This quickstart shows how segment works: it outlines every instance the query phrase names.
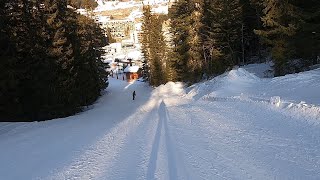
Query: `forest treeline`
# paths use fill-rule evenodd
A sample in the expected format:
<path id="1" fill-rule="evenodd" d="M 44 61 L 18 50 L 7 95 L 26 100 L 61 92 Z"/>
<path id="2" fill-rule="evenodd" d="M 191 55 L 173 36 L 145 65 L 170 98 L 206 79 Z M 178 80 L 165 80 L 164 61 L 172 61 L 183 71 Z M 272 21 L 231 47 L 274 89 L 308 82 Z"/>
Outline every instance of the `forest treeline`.
<path id="1" fill-rule="evenodd" d="M 317 57 L 320 52 L 320 1 L 315 0 L 194 0 L 180 0 L 173 3 L 169 10 L 168 16 L 152 14 L 149 6 L 144 7 L 144 16 L 142 41 L 143 53 L 145 57 L 144 75 L 151 85 L 156 86 L 169 81 L 181 81 L 192 84 L 201 80 L 218 75 L 235 66 L 255 62 L 260 62 L 264 59 L 271 57 L 274 63 L 274 71 L 276 76 L 307 70 L 309 66 L 317 63 Z"/>
<path id="2" fill-rule="evenodd" d="M 0 121 L 29 121 L 42 120 L 68 116 L 76 113 L 82 110 L 82 108 L 91 104 L 98 98 L 101 92 L 107 85 L 107 75 L 101 59 L 102 52 L 101 48 L 107 44 L 107 40 L 102 29 L 90 18 L 76 13 L 74 8 L 70 6 L 66 0 L 0 0 L 0 7 Z M 73 3 L 79 7 L 89 8 L 93 8 L 97 5 L 90 5 L 90 1 L 85 0 L 81 1 L 72 0 L 68 2 Z"/>

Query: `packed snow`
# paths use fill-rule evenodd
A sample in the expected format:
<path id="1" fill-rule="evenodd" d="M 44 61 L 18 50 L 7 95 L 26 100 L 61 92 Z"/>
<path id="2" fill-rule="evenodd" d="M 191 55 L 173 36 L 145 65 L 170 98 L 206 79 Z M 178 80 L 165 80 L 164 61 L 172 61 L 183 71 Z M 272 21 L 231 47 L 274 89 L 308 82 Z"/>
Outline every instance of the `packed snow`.
<path id="1" fill-rule="evenodd" d="M 144 83 L 137 81 L 132 83 L 110 78 L 110 84 L 98 102 L 85 111 L 74 116 L 43 122 L 21 123 L 0 123 L 0 169 L 1 179 L 117 179 L 320 179 L 320 69 L 274 78 L 259 78 L 244 67 L 233 70 L 213 79 L 188 87 L 181 83 L 170 83 L 153 88 Z M 137 93 L 136 100 L 132 100 L 132 91 Z"/>

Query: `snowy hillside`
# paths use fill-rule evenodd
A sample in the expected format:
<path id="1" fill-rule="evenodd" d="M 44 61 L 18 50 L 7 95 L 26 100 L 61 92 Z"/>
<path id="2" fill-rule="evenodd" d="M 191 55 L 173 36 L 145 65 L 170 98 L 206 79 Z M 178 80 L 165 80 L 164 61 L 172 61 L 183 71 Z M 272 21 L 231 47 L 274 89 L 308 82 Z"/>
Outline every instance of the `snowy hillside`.
<path id="1" fill-rule="evenodd" d="M 153 6 L 155 5 L 159 5 L 154 11 L 157 13 L 167 13 L 168 9 L 167 4 L 169 1 L 163 0 L 153 0 L 135 1 L 131 1 L 123 2 L 115 1 L 111 1 L 97 0 L 98 6 L 95 10 L 95 12 L 105 11 L 119 9 L 123 9 L 135 7 L 142 7 L 142 5 L 149 5 Z M 162 5 L 164 6 L 161 6 Z"/>
<path id="2" fill-rule="evenodd" d="M 186 88 L 180 83 L 169 83 L 154 89 L 143 83 L 137 81 L 131 84 L 111 78 L 109 87 L 97 103 L 86 111 L 74 116 L 45 122 L 23 123 L 0 123 L 0 169 L 1 179 L 116 179 L 320 179 L 320 69 L 276 78 L 260 78 L 240 67 L 211 80 Z M 131 100 L 134 89 L 137 93 L 136 101 Z"/>
<path id="3" fill-rule="evenodd" d="M 297 74 L 293 74 L 281 77 L 273 78 L 263 78 L 261 79 L 244 69 L 240 68 L 239 69 L 231 71 L 219 77 L 207 82 L 196 85 L 191 89 L 189 94 L 193 96 L 196 99 L 215 99 L 220 98 L 233 101 L 249 101 L 257 103 L 273 103 L 280 108 L 285 109 L 292 113 L 297 113 L 294 111 L 299 111 L 297 114 L 308 116 L 320 119 L 319 115 L 320 111 L 319 107 L 320 105 L 320 69 Z M 278 102 L 274 102 L 275 98 Z M 261 66 L 256 67 L 261 69 Z M 251 70 L 251 67 L 247 68 Z"/>

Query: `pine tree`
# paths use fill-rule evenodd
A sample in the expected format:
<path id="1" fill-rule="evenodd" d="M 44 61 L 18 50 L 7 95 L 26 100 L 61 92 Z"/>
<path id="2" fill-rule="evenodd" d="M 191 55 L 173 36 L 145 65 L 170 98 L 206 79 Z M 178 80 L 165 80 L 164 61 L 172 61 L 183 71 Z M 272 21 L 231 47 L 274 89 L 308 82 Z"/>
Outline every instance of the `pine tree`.
<path id="1" fill-rule="evenodd" d="M 18 59 L 14 56 L 16 52 L 14 45 L 10 38 L 9 33 L 10 30 L 9 25 L 10 25 L 9 20 L 10 17 L 8 17 L 9 13 L 8 6 L 8 1 L 0 1 L 0 111 L 1 117 L 0 115 L 0 120 L 6 120 L 12 118 L 11 115 L 15 108 L 18 112 L 19 110 L 17 108 L 19 101 L 15 98 L 18 97 L 18 85 L 19 84 L 18 75 L 19 75 L 15 65 L 18 63 Z"/>
<path id="2" fill-rule="evenodd" d="M 203 10 L 203 1 L 199 0 L 183 0 L 175 2 L 169 10 L 169 16 L 171 20 L 171 33 L 173 37 L 173 65 L 178 75 L 178 80 L 187 82 L 192 83 L 199 81 L 202 77 L 203 73 L 202 69 L 203 65 L 203 54 L 201 46 L 202 40 L 200 34 L 202 27 L 201 21 Z"/>
<path id="3" fill-rule="evenodd" d="M 150 34 L 150 45 L 149 43 L 150 51 L 150 59 L 149 63 L 150 67 L 150 73 L 152 78 L 150 78 L 150 84 L 154 86 L 158 86 L 167 82 L 167 77 L 165 69 L 166 69 L 166 59 L 167 61 L 166 52 L 166 42 L 165 44 L 162 28 L 165 16 L 156 15 L 152 15 L 151 18 L 151 22 L 150 27 L 151 25 Z"/>
<path id="4" fill-rule="evenodd" d="M 188 79 L 193 83 L 200 81 L 202 77 L 203 73 L 203 51 L 202 47 L 203 41 L 201 34 L 201 33 L 203 26 L 202 22 L 203 10 L 203 0 L 192 0 L 191 3 L 192 13 L 190 17 L 189 35 L 187 39 L 187 43 L 190 45 L 190 49 L 188 51 L 189 59 L 187 65 L 188 70 L 189 68 Z"/>
<path id="5" fill-rule="evenodd" d="M 245 64 L 250 63 L 251 59 L 251 58 L 259 56 L 258 57 L 259 62 L 261 62 L 261 52 L 263 48 L 263 46 L 261 46 L 260 39 L 258 35 L 254 33 L 255 28 L 256 29 L 261 29 L 262 25 L 260 18 L 262 14 L 262 10 L 260 6 L 254 1 L 256 0 L 240 0 L 240 5 L 242 8 L 242 21 L 241 36 L 242 60 L 241 64 Z"/>
<path id="6" fill-rule="evenodd" d="M 205 28 L 203 32 L 204 41 L 204 45 L 203 47 L 205 51 L 206 72 L 210 75 L 214 75 L 219 74 L 223 72 L 228 68 L 240 63 L 241 55 L 241 29 L 243 25 L 242 18 L 242 12 L 241 7 L 238 0 L 206 0 L 204 6 L 207 7 L 204 12 L 204 18 L 203 23 L 205 24 Z"/>
<path id="7" fill-rule="evenodd" d="M 318 63 L 317 60 L 317 56 L 319 55 L 320 45 L 320 11 L 319 13 L 320 6 L 320 2 L 316 0 L 308 0 L 304 1 L 293 1 L 293 5 L 300 11 L 302 21 L 300 27 L 297 31 L 297 34 L 292 38 L 294 46 L 294 54 L 296 58 L 304 58 L 304 64 L 307 66 Z"/>
<path id="8" fill-rule="evenodd" d="M 163 50 L 160 50 L 164 53 L 165 65 L 164 69 L 166 76 L 166 80 L 167 82 L 172 81 L 177 81 L 177 73 L 175 70 L 174 65 L 174 61 L 171 60 L 176 58 L 172 55 L 174 55 L 174 53 L 172 43 L 172 35 L 170 32 L 170 18 L 169 20 L 167 15 L 166 15 L 162 26 L 163 32 L 162 37 L 163 35 Z"/>
<path id="9" fill-rule="evenodd" d="M 46 59 L 46 48 L 44 48 L 45 42 L 41 34 L 42 28 L 41 13 L 37 1 L 18 0 L 20 1 L 8 2 L 7 1 L 3 7 L 6 15 L 5 18 L 6 27 L 2 29 L 4 30 L 7 43 L 4 59 L 1 64 L 2 74 L 7 79 L 1 87 L 5 100 L 1 107 L 5 113 L 1 113 L 6 120 L 10 120 L 16 117 L 21 117 L 21 120 L 25 120 L 25 118 L 36 119 L 40 117 L 44 109 L 40 107 L 45 107 L 47 102 L 46 100 L 47 95 L 40 92 L 47 92 L 49 86 L 44 86 L 52 75 L 50 72 L 43 69 L 51 69 L 50 64 Z"/>
<path id="10" fill-rule="evenodd" d="M 151 27 L 151 7 L 147 5 L 145 6 L 143 6 L 143 15 L 142 34 L 142 41 L 141 39 L 143 57 L 143 70 L 142 68 L 143 74 L 143 78 L 148 81 L 150 80 L 150 72 L 149 65 L 151 60 L 150 57 L 150 49 L 151 39 L 150 35 L 151 35 L 150 31 Z"/>
<path id="11" fill-rule="evenodd" d="M 144 19 L 142 28 L 143 32 L 142 37 L 142 51 L 144 55 L 145 62 L 143 66 L 144 73 L 148 80 L 151 86 L 158 86 L 167 82 L 168 81 L 167 76 L 168 78 L 166 69 L 168 69 L 167 65 L 168 65 L 166 61 L 168 60 L 167 53 L 167 45 L 165 41 L 163 29 L 163 25 L 167 17 L 162 15 L 151 14 L 150 6 L 144 6 Z"/>
<path id="12" fill-rule="evenodd" d="M 290 73 L 299 72 L 308 69 L 309 66 L 317 62 L 317 55 L 319 47 L 320 36 L 317 32 L 320 26 L 319 17 L 320 17 L 319 12 L 320 5 L 319 1 L 314 0 L 300 1 L 293 0 L 287 1 L 283 0 L 279 1 L 270 0 L 268 1 L 260 1 L 264 8 L 263 10 L 264 14 L 262 18 L 265 27 L 255 32 L 262 37 L 265 43 L 271 47 L 271 53 L 275 63 L 274 68 L 276 76 L 283 75 Z"/>
<path id="13" fill-rule="evenodd" d="M 101 60 L 101 56 L 103 52 L 100 48 L 106 45 L 106 38 L 104 38 L 102 29 L 91 20 L 86 24 L 82 25 L 77 18 L 81 16 L 67 8 L 66 0 L 46 0 L 46 2 L 21 0 L 15 1 L 1 1 L 0 6 L 0 24 L 1 28 L 0 33 L 0 58 L 1 62 L 0 67 L 1 70 L 0 75 L 0 120 L 11 121 L 29 121 L 49 119 L 71 115 L 77 112 L 81 111 L 82 107 L 90 104 L 94 102 L 100 94 L 100 92 L 106 85 L 106 74 Z"/>
<path id="14" fill-rule="evenodd" d="M 292 5 L 289 1 L 285 0 L 269 0 L 263 2 L 264 10 L 263 9 L 264 15 L 262 18 L 262 21 L 265 28 L 261 30 L 254 31 L 261 36 L 264 41 L 271 46 L 272 50 L 271 49 L 272 54 L 275 64 L 275 75 L 284 75 L 287 73 L 286 70 L 289 64 L 289 60 L 292 56 L 293 50 L 290 40 L 296 33 L 299 28 L 301 21 L 299 14 L 295 6 Z"/>
<path id="15" fill-rule="evenodd" d="M 54 88 L 55 88 L 55 93 L 60 96 L 56 103 L 56 112 L 63 112 L 62 115 L 69 115 L 76 111 L 80 111 L 76 108 L 78 104 L 74 101 L 73 87 L 75 87 L 75 81 L 73 77 L 73 72 L 75 63 L 75 48 L 74 44 L 75 32 L 73 26 L 75 22 L 70 23 L 67 21 L 72 19 L 72 17 L 68 17 L 68 12 L 67 5 L 66 1 L 62 0 L 46 0 L 44 3 L 46 15 L 47 23 L 50 29 L 50 40 L 49 38 L 50 46 L 48 49 L 48 53 L 50 57 L 54 59 L 58 67 L 57 72 L 57 83 Z"/>
<path id="16" fill-rule="evenodd" d="M 78 42 L 79 46 L 79 53 L 77 59 L 78 67 L 75 71 L 76 87 L 83 87 L 78 89 L 78 94 L 83 97 L 77 97 L 82 100 L 79 105 L 83 106 L 88 105 L 94 102 L 99 95 L 101 90 L 106 87 L 107 75 L 105 69 L 106 68 L 102 62 L 101 55 L 104 53 L 102 49 L 107 43 L 106 38 L 103 34 L 103 30 L 91 19 L 87 17 L 83 16 L 79 16 L 77 21 L 79 25 L 77 30 L 77 34 L 80 38 Z M 87 96 L 83 96 L 84 93 Z"/>

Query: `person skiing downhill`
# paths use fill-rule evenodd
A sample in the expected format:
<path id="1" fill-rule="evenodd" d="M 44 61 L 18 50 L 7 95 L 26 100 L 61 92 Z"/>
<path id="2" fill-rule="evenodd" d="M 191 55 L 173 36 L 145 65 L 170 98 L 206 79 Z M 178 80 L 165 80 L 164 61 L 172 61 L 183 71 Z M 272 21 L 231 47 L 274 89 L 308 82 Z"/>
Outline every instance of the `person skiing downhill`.
<path id="1" fill-rule="evenodd" d="M 132 96 L 133 94 L 133 100 L 135 100 L 136 92 L 134 90 Z"/>

